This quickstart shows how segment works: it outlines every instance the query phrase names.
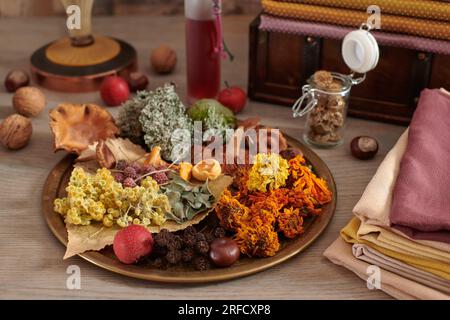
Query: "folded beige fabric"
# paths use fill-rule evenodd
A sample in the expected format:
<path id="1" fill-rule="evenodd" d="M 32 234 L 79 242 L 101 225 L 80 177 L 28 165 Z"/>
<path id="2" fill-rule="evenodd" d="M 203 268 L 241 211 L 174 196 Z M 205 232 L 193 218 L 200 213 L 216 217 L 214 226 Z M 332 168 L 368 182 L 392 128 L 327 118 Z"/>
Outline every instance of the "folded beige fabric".
<path id="1" fill-rule="evenodd" d="M 389 271 L 380 268 L 381 291 L 382 290 L 395 298 L 404 300 L 421 299 L 450 300 L 450 296 L 438 291 L 434 289 L 410 280 Z M 339 237 L 324 253 L 324 256 L 334 263 L 342 266 L 350 270 L 356 274 L 366 282 L 370 274 L 368 274 L 368 268 L 370 264 L 355 258 L 352 252 L 352 246 Z"/>
<path id="2" fill-rule="evenodd" d="M 445 293 L 450 293 L 450 282 L 428 272 L 419 269 L 383 254 L 376 250 L 364 244 L 353 244 L 352 249 L 353 255 L 358 259 L 373 265 L 376 265 L 383 269 L 394 273 L 398 275 L 422 284 L 428 287 L 436 289 Z"/>
<path id="3" fill-rule="evenodd" d="M 391 234 L 397 234 L 409 240 L 409 241 L 450 253 L 450 244 L 433 241 L 421 240 L 413 240 L 408 237 L 399 231 L 390 227 L 389 217 L 391 208 L 393 191 L 400 167 L 400 163 L 408 143 L 408 128 L 402 135 L 380 165 L 372 179 L 367 186 L 361 198 L 355 206 L 353 212 L 361 221 L 362 225 L 366 225 L 380 226 Z M 358 231 L 358 234 L 368 233 L 364 231 Z"/>
<path id="4" fill-rule="evenodd" d="M 408 128 L 401 136 L 393 148 L 389 152 L 378 168 L 375 174 L 367 186 L 361 198 L 353 209 L 353 213 L 369 224 L 389 227 L 390 225 L 389 217 L 392 200 L 392 194 L 399 171 L 401 160 L 406 150 L 408 139 Z"/>

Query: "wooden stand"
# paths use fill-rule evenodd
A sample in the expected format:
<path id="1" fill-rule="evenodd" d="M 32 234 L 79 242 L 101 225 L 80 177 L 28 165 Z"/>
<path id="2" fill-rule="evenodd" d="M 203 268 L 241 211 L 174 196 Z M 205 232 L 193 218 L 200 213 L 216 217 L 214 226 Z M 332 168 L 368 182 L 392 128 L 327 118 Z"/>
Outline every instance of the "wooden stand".
<path id="1" fill-rule="evenodd" d="M 49 50 L 54 43 L 47 44 L 34 52 L 31 58 L 31 71 L 37 83 L 46 88 L 53 90 L 67 92 L 85 92 L 98 90 L 101 83 L 104 78 L 111 75 L 119 75 L 125 77 L 131 72 L 137 70 L 137 54 L 134 48 L 129 44 L 121 40 L 115 39 L 110 39 L 117 43 L 118 51 L 105 59 L 102 55 L 95 55 L 91 58 L 87 57 L 83 58 L 83 54 L 78 54 L 79 47 L 72 47 L 73 57 L 78 57 L 70 62 L 56 63 L 52 55 L 48 56 Z M 103 46 L 98 46 L 100 52 Z M 71 51 L 70 47 L 64 51 Z M 70 42 L 66 43 L 70 46 Z M 70 57 L 70 53 L 66 55 Z"/>
<path id="2" fill-rule="evenodd" d="M 137 55 L 135 49 L 129 44 L 121 40 L 92 34 L 92 9 L 94 0 L 60 0 L 66 9 L 73 5 L 77 6 L 80 11 L 80 25 L 76 28 L 68 27 L 69 36 L 55 41 L 42 47 L 33 53 L 31 57 L 31 71 L 38 84 L 49 89 L 67 92 L 81 92 L 97 90 L 105 77 L 113 75 L 119 75 L 127 77 L 129 73 L 137 69 Z"/>

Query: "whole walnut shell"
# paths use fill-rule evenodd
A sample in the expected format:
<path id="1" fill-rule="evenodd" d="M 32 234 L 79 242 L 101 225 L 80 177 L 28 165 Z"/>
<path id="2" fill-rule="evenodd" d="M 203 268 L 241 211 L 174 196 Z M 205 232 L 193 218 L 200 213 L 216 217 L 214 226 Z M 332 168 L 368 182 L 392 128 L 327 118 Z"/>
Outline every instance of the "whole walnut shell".
<path id="1" fill-rule="evenodd" d="M 18 89 L 15 93 L 13 97 L 13 105 L 16 111 L 20 114 L 26 117 L 34 117 L 40 114 L 44 110 L 46 103 L 46 98 L 43 92 L 39 89 L 35 87 L 27 86 Z"/>
<path id="2" fill-rule="evenodd" d="M 32 133 L 32 125 L 30 119 L 27 118 L 18 114 L 13 114 L 4 119 L 0 126 L 0 141 L 3 146 L 9 149 L 14 150 L 19 149 L 27 145 L 31 137 Z"/>
<path id="3" fill-rule="evenodd" d="M 177 57 L 176 53 L 173 49 L 166 45 L 161 45 L 161 46 L 153 50 L 150 61 L 153 68 L 155 72 L 162 74 L 167 74 L 172 72 L 176 65 L 177 61 Z"/>

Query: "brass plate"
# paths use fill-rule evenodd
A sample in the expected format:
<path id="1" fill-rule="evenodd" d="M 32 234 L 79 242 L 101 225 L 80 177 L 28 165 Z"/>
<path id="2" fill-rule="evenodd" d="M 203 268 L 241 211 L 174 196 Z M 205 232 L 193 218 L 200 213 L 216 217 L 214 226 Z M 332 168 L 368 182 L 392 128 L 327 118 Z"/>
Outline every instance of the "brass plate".
<path id="1" fill-rule="evenodd" d="M 334 179 L 328 167 L 320 157 L 305 145 L 286 135 L 289 145 L 301 149 L 307 161 L 311 164 L 318 175 L 326 180 L 333 195 L 332 201 L 324 207 L 323 213 L 318 217 L 305 221 L 305 233 L 296 239 L 286 241 L 282 243 L 282 248 L 275 256 L 267 258 L 251 258 L 243 257 L 234 265 L 228 268 L 218 269 L 211 269 L 207 271 L 198 271 L 181 267 L 165 270 L 159 270 L 137 265 L 126 265 L 121 263 L 115 258 L 110 247 L 98 252 L 89 252 L 78 255 L 84 259 L 104 269 L 130 277 L 166 283 L 204 283 L 228 280 L 250 275 L 270 268 L 283 262 L 304 250 L 324 231 L 335 212 L 337 195 Z M 44 186 L 42 201 L 43 213 L 49 227 L 56 237 L 65 245 L 67 244 L 67 232 L 63 220 L 60 215 L 53 211 L 53 199 L 62 196 L 72 169 L 72 165 L 75 158 L 73 155 L 68 155 L 57 164 L 50 173 Z"/>

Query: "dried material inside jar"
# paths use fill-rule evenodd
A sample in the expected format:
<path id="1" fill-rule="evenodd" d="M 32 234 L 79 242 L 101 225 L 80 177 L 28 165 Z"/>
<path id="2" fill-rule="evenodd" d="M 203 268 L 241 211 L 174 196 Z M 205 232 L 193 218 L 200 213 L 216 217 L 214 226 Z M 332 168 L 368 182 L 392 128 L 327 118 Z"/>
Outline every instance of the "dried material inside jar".
<path id="1" fill-rule="evenodd" d="M 309 113 L 307 124 L 307 137 L 311 142 L 324 145 L 338 143 L 342 138 L 341 129 L 344 125 L 346 101 L 344 96 L 336 95 L 319 94 L 316 95 L 317 103 L 316 107 Z M 312 78 L 314 86 L 324 91 L 333 92 L 339 92 L 343 90 L 343 85 L 341 81 L 333 78 L 332 74 L 330 72 L 321 70 L 315 73 Z"/>

